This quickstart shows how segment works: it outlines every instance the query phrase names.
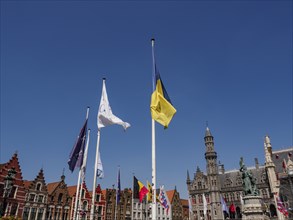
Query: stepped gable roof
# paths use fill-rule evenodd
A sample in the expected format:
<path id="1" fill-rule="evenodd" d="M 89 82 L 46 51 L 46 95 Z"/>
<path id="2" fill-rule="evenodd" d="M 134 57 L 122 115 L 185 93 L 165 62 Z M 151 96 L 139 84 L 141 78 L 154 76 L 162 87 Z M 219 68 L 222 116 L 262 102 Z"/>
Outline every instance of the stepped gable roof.
<path id="1" fill-rule="evenodd" d="M 282 173 L 283 171 L 283 167 L 282 165 L 284 158 L 287 163 L 288 160 L 288 158 L 289 156 L 292 161 L 293 157 L 293 147 L 288 147 L 290 148 L 280 150 L 272 151 L 272 159 L 275 165 L 275 168 L 277 173 Z"/>
<path id="2" fill-rule="evenodd" d="M 170 190 L 166 191 L 166 193 L 168 197 L 170 203 L 172 203 L 175 193 L 176 190 Z"/>
<path id="3" fill-rule="evenodd" d="M 70 197 L 74 197 L 76 193 L 77 189 L 77 186 L 75 185 L 73 186 L 69 186 L 67 187 L 68 193 L 68 194 Z"/>
<path id="4" fill-rule="evenodd" d="M 16 153 L 14 153 L 10 160 L 6 163 L 1 164 L 0 169 L 0 176 L 2 176 L 2 177 L 7 175 L 8 169 L 13 168 L 14 168 L 16 172 L 15 177 L 15 179 L 20 179 L 18 180 L 23 181 L 22 173 L 18 158 L 18 154 Z"/>

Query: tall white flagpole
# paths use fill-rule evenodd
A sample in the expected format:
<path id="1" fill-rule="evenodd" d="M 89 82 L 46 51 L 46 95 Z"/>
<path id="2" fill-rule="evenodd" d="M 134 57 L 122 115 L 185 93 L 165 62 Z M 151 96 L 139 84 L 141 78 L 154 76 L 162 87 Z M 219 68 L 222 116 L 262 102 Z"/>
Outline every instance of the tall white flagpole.
<path id="1" fill-rule="evenodd" d="M 94 173 L 93 184 L 92 202 L 92 203 L 90 215 L 90 220 L 93 220 L 94 219 L 94 215 L 95 199 L 96 183 L 97 175 L 98 163 L 99 153 L 100 137 L 100 129 L 98 129 L 97 136 L 96 154 L 95 163 Z"/>
<path id="2" fill-rule="evenodd" d="M 82 171 L 81 173 L 81 167 L 79 171 L 78 180 L 76 194 L 75 202 L 74 211 L 73 220 L 76 220 L 77 211 L 78 205 L 79 191 L 80 183 L 81 175 Z M 87 121 L 89 114 L 89 107 L 87 107 L 86 118 Z"/>
<path id="3" fill-rule="evenodd" d="M 81 210 L 82 206 L 81 199 L 83 187 L 83 183 L 85 179 L 85 173 L 87 161 L 88 148 L 89 144 L 90 136 L 90 131 L 92 130 L 88 129 L 87 137 L 87 141 L 86 145 L 85 150 L 83 161 L 83 163 L 81 169 L 81 177 L 82 177 L 80 186 L 79 195 L 79 201 L 78 199 L 79 205 L 79 210 Z M 77 218 L 77 220 L 79 220 L 80 215 L 78 213 Z"/>
<path id="4" fill-rule="evenodd" d="M 152 119 L 152 189 L 153 193 L 152 200 L 152 220 L 156 220 L 157 218 L 157 214 L 156 195 L 156 156 L 155 136 L 155 121 L 156 120 Z M 155 65 L 154 48 L 154 44 L 155 40 L 153 39 L 151 40 L 152 44 L 152 50 L 153 68 L 153 76 L 155 76 Z M 153 89 L 155 89 L 154 87 Z"/>
<path id="5" fill-rule="evenodd" d="M 132 180 L 133 178 L 132 185 L 132 206 L 131 219 L 134 219 L 134 173 L 132 173 L 133 175 Z"/>

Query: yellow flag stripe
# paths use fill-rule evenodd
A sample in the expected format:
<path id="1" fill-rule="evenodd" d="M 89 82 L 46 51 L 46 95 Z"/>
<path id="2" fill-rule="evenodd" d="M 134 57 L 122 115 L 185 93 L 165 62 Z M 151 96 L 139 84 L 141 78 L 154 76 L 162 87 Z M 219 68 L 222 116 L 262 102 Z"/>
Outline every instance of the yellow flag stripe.
<path id="1" fill-rule="evenodd" d="M 151 115 L 153 119 L 167 128 L 175 113 L 176 113 L 176 109 L 173 107 L 171 103 L 170 103 L 164 98 L 162 89 L 161 82 L 159 79 L 157 82 L 156 88 L 151 97 L 151 107 L 150 105 L 151 111 Z"/>

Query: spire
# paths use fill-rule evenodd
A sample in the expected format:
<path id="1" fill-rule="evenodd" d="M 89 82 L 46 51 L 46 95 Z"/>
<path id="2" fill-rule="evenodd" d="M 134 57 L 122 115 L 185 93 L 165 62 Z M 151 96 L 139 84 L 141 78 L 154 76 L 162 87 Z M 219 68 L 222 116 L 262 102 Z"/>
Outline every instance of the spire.
<path id="1" fill-rule="evenodd" d="M 196 173 L 201 172 L 200 168 L 199 167 L 198 165 L 197 168 Z"/>
<path id="2" fill-rule="evenodd" d="M 209 128 L 207 126 L 206 128 L 205 137 L 208 137 L 212 136 Z"/>
<path id="3" fill-rule="evenodd" d="M 190 182 L 190 177 L 188 169 L 187 172 L 187 178 L 186 183 L 189 184 L 190 184 L 191 180 Z"/>

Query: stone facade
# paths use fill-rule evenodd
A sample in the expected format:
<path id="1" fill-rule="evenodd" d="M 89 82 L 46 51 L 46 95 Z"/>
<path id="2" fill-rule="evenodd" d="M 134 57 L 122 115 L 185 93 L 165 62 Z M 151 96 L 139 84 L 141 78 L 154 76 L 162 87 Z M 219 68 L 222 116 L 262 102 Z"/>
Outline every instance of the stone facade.
<path id="1" fill-rule="evenodd" d="M 222 219 L 228 216 L 224 216 L 220 200 L 220 196 L 222 196 L 226 202 L 228 208 L 230 208 L 230 218 L 242 218 L 243 208 L 243 186 L 241 174 L 239 170 L 233 170 L 225 171 L 224 165 L 219 163 L 217 160 L 217 154 L 214 148 L 214 141 L 210 131 L 207 127 L 204 139 L 206 147 L 205 160 L 206 158 L 206 173 L 202 172 L 198 167 L 193 179 L 190 179 L 189 173 L 187 173 L 187 185 L 192 204 L 192 210 L 191 219 Z M 256 185 L 259 190 L 261 199 L 261 206 L 263 214 L 271 218 L 282 219 L 276 207 L 275 196 L 279 191 L 279 189 L 282 185 L 277 178 L 280 165 L 275 163 L 273 156 L 274 154 L 272 150 L 269 138 L 266 135 L 264 143 L 264 151 L 266 160 L 264 166 L 260 166 L 257 159 L 255 159 L 255 167 L 248 167 L 248 169 L 256 179 Z M 203 194 L 206 198 L 207 202 L 206 210 L 206 214 L 204 217 L 204 211 Z M 292 192 L 288 191 L 292 199 L 293 191 L 293 187 Z M 289 186 L 291 181 L 287 181 L 288 182 Z"/>

